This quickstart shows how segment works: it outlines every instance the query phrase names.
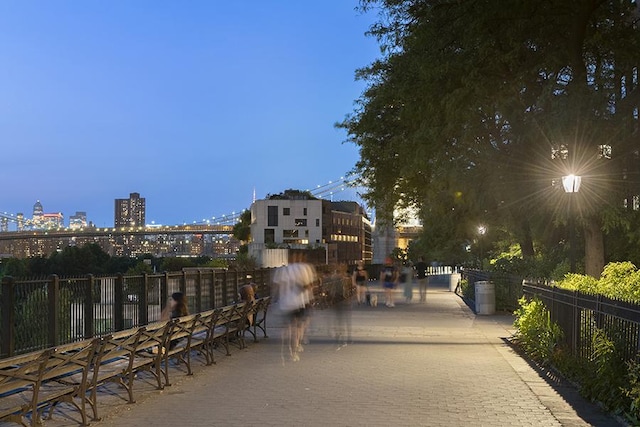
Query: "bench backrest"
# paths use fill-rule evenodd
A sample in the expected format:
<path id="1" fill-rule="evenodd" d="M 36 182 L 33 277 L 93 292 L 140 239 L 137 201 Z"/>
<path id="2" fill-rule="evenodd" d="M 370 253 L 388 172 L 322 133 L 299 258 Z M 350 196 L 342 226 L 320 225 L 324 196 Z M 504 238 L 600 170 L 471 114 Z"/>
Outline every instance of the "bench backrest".
<path id="1" fill-rule="evenodd" d="M 215 319 L 216 315 L 216 310 L 210 310 L 199 314 L 201 315 L 196 319 L 195 324 L 193 331 L 193 335 L 204 333 L 208 333 L 214 326 L 212 325 Z"/>
<path id="2" fill-rule="evenodd" d="M 162 321 L 149 324 L 146 326 L 139 329 L 140 336 L 135 353 L 142 351 L 151 350 L 164 346 L 167 342 L 167 338 L 172 328 L 173 321 Z"/>
<path id="3" fill-rule="evenodd" d="M 86 384 L 87 373 L 95 358 L 100 339 L 96 339 L 83 341 L 60 346 L 54 349 L 51 353 L 49 359 L 46 364 L 42 377 L 43 381 L 66 376 L 73 374 L 81 374 L 77 382 L 82 385 Z"/>
<path id="4" fill-rule="evenodd" d="M 201 314 L 195 314 L 173 319 L 171 326 L 168 331 L 168 337 L 164 339 L 166 344 L 172 340 L 174 340 L 186 338 L 190 338 L 194 332 Z"/>
<path id="5" fill-rule="evenodd" d="M 42 375 L 53 349 L 46 350 L 0 360 L 0 394 L 5 394 L 17 391 L 23 388 L 36 386 L 41 381 Z"/>

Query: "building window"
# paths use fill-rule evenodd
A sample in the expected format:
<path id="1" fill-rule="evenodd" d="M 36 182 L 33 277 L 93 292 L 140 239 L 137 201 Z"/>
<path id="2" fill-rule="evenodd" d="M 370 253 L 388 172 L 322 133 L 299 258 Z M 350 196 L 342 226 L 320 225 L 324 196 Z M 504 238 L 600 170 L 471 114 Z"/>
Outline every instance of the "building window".
<path id="1" fill-rule="evenodd" d="M 316 225 L 316 227 L 320 227 L 320 219 L 316 219 L 315 221 Z"/>
<path id="2" fill-rule="evenodd" d="M 278 225 L 278 206 L 268 206 L 268 217 L 267 226 L 272 227 L 277 227 Z"/>
<path id="3" fill-rule="evenodd" d="M 610 145 L 599 145 L 598 148 L 598 158 L 601 159 L 611 159 L 612 153 L 612 146 Z"/>
<path id="4" fill-rule="evenodd" d="M 290 208 L 283 208 L 283 216 L 290 216 Z"/>
<path id="5" fill-rule="evenodd" d="M 299 230 L 283 230 L 283 239 L 297 239 L 299 236 Z"/>
<path id="6" fill-rule="evenodd" d="M 554 146 L 552 147 L 551 152 L 551 158 L 554 159 L 567 159 L 568 157 L 568 147 L 564 144 L 559 144 L 561 145 Z"/>
<path id="7" fill-rule="evenodd" d="M 307 225 L 307 219 L 295 219 L 295 226 L 298 227 L 306 227 Z"/>
<path id="8" fill-rule="evenodd" d="M 307 208 L 303 208 L 303 216 L 307 216 L 308 209 Z"/>
<path id="9" fill-rule="evenodd" d="M 264 232 L 264 243 L 267 244 L 271 243 L 275 243 L 275 230 L 273 229 L 265 229 Z"/>

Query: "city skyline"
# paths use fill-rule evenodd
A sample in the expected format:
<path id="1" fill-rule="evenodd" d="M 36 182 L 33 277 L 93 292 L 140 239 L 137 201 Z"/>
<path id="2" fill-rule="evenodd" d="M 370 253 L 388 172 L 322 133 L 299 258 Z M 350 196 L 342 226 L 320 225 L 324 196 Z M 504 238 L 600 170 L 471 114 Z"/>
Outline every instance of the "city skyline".
<path id="1" fill-rule="evenodd" d="M 301 4 L 291 1 L 276 5 L 256 5 L 191 3 L 189 7 L 148 2 L 100 4 L 31 4 L 11 1 L 0 5 L 0 22 L 6 35 L 0 41 L 6 67 L 0 71 L 0 91 L 5 101 L 0 107 L 0 138 L 5 142 L 0 168 L 0 178 L 13 184 L 3 188 L 0 206 L 2 212 L 27 214 L 36 199 L 68 218 L 73 212 L 82 211 L 98 226 L 110 226 L 113 221 L 113 200 L 134 191 L 148 198 L 147 221 L 170 224 L 194 221 L 250 208 L 254 187 L 259 197 L 288 188 L 310 188 L 346 174 L 358 159 L 357 148 L 341 144 L 346 135 L 332 126 L 350 111 L 364 84 L 354 81 L 354 70 L 371 62 L 379 53 L 375 40 L 363 36 L 375 17 L 354 11 L 357 2 L 332 1 L 321 4 Z"/>

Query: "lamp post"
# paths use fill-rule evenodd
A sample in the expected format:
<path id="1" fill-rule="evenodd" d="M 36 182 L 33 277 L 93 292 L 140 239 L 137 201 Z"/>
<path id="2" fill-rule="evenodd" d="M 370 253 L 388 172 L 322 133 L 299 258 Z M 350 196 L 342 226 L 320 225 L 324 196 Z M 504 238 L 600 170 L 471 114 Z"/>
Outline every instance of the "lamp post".
<path id="1" fill-rule="evenodd" d="M 482 271 L 483 267 L 483 250 L 482 243 L 483 237 L 486 233 L 487 229 L 484 225 L 480 225 L 477 230 L 479 235 L 478 244 L 479 242 L 480 262 L 480 268 Z"/>
<path id="2" fill-rule="evenodd" d="M 570 253 L 569 252 L 570 260 L 570 273 L 576 273 L 575 239 L 575 231 L 573 207 L 575 195 L 579 190 L 581 184 L 582 176 L 571 174 L 562 177 L 562 183 L 565 192 L 569 194 L 568 218 Z"/>

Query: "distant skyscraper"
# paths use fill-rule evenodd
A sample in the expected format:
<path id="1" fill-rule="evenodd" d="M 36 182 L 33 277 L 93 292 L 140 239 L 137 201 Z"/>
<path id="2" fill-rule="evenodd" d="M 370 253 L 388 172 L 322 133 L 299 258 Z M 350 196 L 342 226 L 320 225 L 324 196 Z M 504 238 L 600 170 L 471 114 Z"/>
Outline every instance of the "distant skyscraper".
<path id="1" fill-rule="evenodd" d="M 34 204 L 33 211 L 32 222 L 33 224 L 36 228 L 41 226 L 43 222 L 44 218 L 44 212 L 43 207 L 39 200 Z"/>
<path id="2" fill-rule="evenodd" d="M 69 218 L 69 226 L 70 228 L 75 230 L 77 229 L 81 229 L 87 227 L 87 217 L 86 212 L 83 212 L 77 211 L 75 215 L 71 215 Z"/>
<path id="3" fill-rule="evenodd" d="M 115 219 L 114 224 L 116 228 L 121 227 L 131 227 L 144 226 L 145 224 L 146 215 L 145 198 L 141 198 L 139 193 L 130 193 L 129 199 L 115 199 Z"/>

